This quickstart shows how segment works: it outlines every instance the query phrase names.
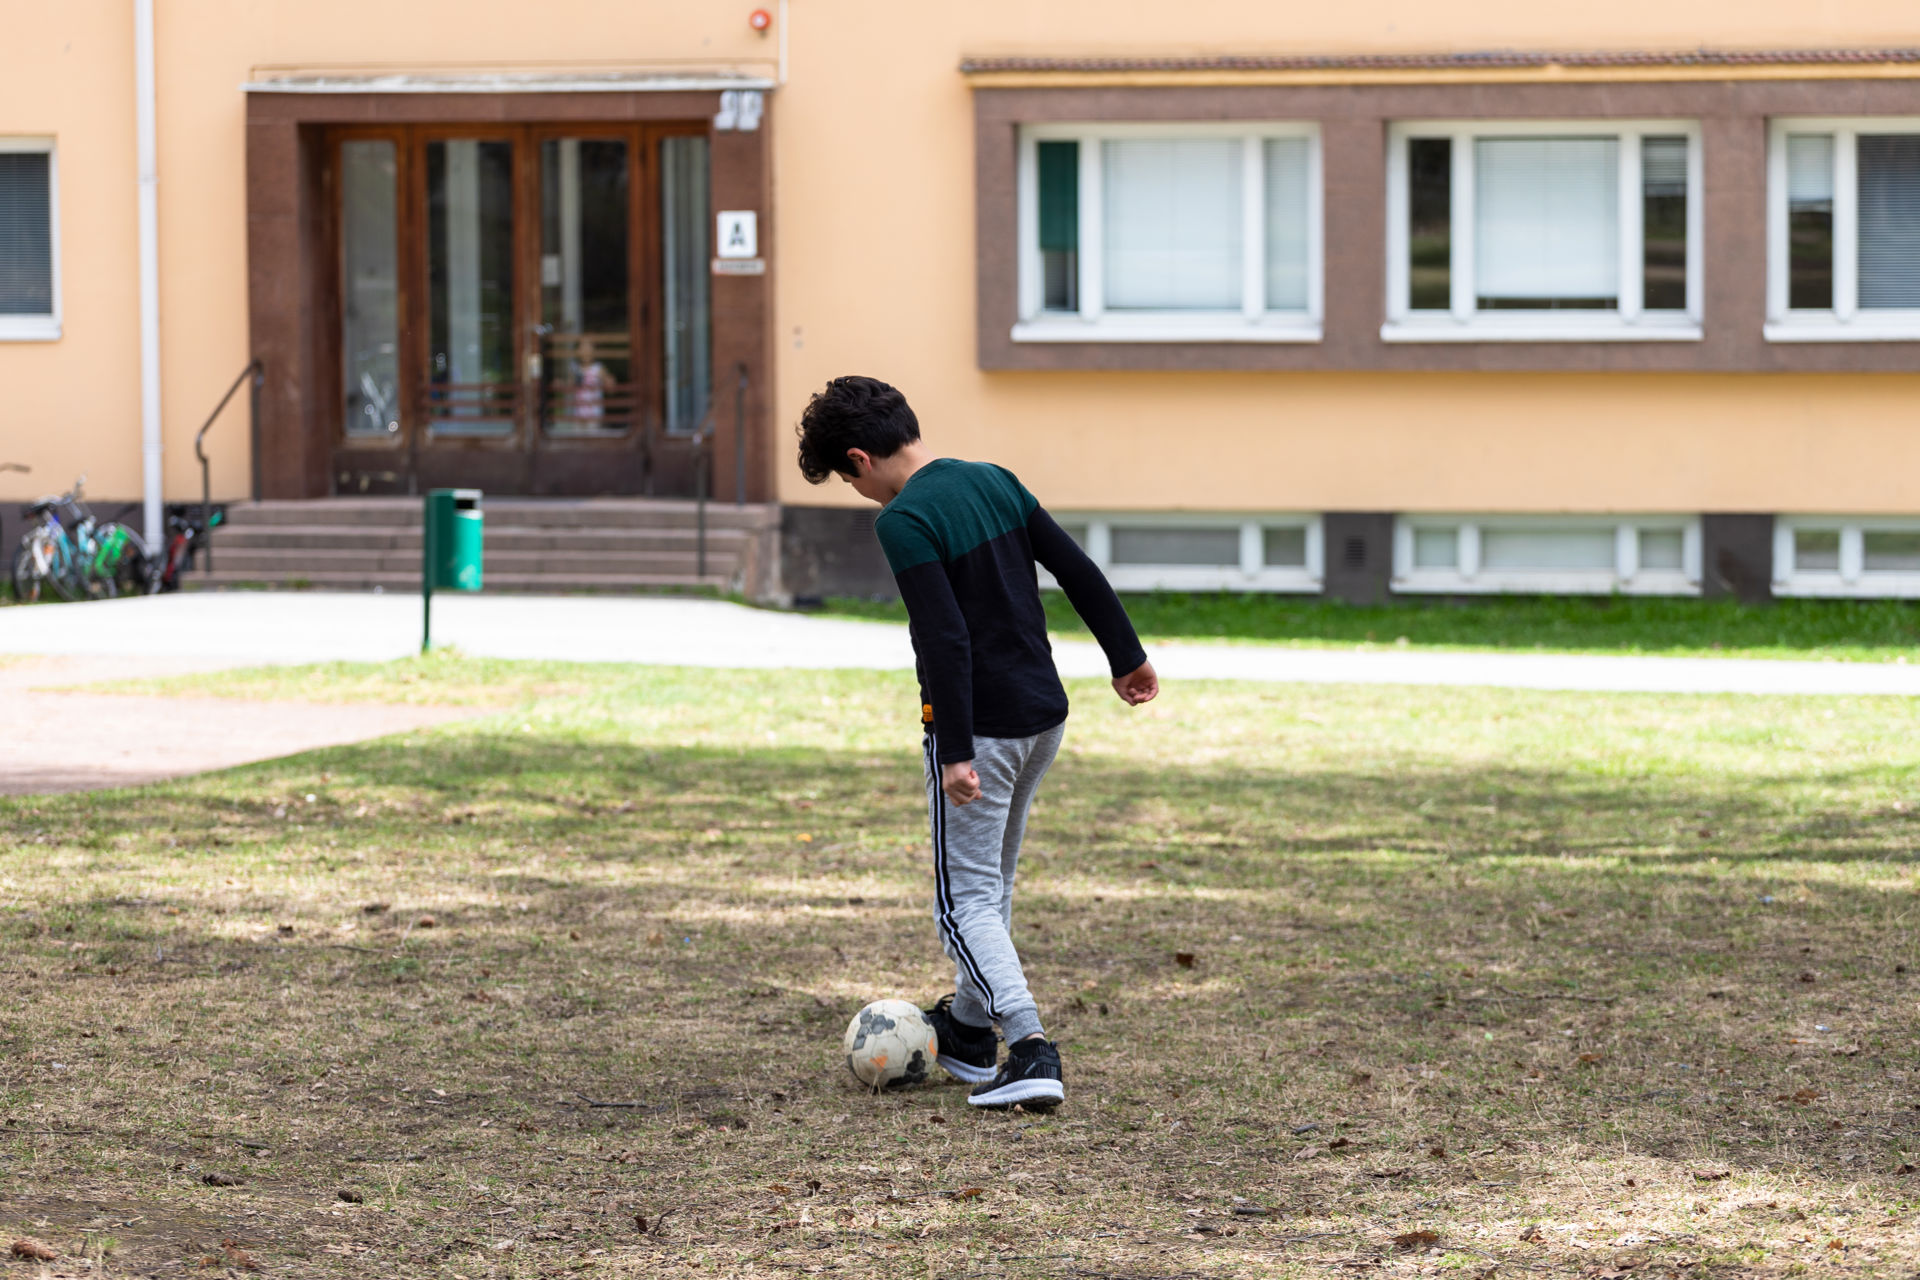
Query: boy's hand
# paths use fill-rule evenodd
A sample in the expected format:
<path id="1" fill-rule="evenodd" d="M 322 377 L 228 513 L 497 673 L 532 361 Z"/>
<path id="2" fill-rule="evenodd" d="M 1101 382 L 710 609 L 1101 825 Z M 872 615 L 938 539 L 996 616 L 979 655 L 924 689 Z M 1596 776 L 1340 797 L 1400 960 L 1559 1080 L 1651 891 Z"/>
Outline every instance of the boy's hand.
<path id="1" fill-rule="evenodd" d="M 941 774 L 941 787 L 948 799 L 956 806 L 963 806 L 979 798 L 981 793 L 978 776 L 970 761 L 943 764 Z"/>
<path id="2" fill-rule="evenodd" d="M 1157 675 L 1151 662 L 1143 662 L 1139 668 L 1124 676 L 1113 678 L 1112 684 L 1118 696 L 1129 705 L 1137 706 L 1153 700 L 1159 691 Z"/>

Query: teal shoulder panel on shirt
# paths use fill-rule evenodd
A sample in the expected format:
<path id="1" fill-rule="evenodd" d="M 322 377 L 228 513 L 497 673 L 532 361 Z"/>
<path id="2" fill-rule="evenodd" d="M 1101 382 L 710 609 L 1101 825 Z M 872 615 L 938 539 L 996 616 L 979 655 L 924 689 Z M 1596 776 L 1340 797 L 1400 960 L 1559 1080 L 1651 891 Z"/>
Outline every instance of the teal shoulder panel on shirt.
<path id="1" fill-rule="evenodd" d="M 896 576 L 917 565 L 941 560 L 939 548 L 932 532 L 915 512 L 894 509 L 900 499 L 896 498 L 894 503 L 887 506 L 876 519 L 874 529 L 891 570 Z"/>
<path id="2" fill-rule="evenodd" d="M 996 465 L 941 458 L 917 471 L 876 520 L 875 529 L 894 573 L 931 561 L 949 562 L 990 541 L 1024 527 L 1037 502 L 1012 473 Z"/>
<path id="3" fill-rule="evenodd" d="M 1037 499 L 1031 494 L 1011 471 L 996 464 L 989 464 L 1011 485 L 1018 495 L 1023 525 L 1039 505 Z"/>

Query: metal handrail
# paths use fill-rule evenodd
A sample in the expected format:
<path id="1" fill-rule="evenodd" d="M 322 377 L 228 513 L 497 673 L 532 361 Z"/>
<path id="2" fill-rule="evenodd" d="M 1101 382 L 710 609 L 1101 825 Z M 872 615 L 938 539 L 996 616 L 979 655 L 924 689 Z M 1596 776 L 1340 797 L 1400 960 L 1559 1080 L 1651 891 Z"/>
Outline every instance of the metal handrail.
<path id="1" fill-rule="evenodd" d="M 746 448 L 745 399 L 749 384 L 749 370 L 745 361 L 737 364 L 735 444 L 735 507 L 744 507 L 746 487 Z"/>
<path id="2" fill-rule="evenodd" d="M 696 578 L 705 578 L 707 559 L 707 527 L 706 508 L 712 481 L 713 444 L 717 434 L 716 413 L 718 407 L 710 402 L 707 413 L 690 439 L 693 452 L 696 511 Z M 749 384 L 748 366 L 742 362 L 737 365 L 735 429 L 735 507 L 744 507 L 746 487 L 746 450 L 745 399 Z"/>
<path id="3" fill-rule="evenodd" d="M 706 576 L 707 547 L 707 523 L 706 518 L 707 492 L 710 487 L 712 443 L 715 434 L 714 407 L 710 404 L 706 415 L 690 439 L 693 457 L 696 510 L 696 580 Z"/>
<path id="4" fill-rule="evenodd" d="M 206 571 L 212 572 L 210 506 L 210 461 L 203 447 L 204 438 L 243 383 L 252 377 L 251 404 L 252 440 L 254 450 L 256 474 L 258 466 L 258 426 L 260 390 L 264 380 L 264 363 L 256 357 L 243 369 L 195 436 L 194 451 L 201 467 L 203 485 L 202 520 Z"/>

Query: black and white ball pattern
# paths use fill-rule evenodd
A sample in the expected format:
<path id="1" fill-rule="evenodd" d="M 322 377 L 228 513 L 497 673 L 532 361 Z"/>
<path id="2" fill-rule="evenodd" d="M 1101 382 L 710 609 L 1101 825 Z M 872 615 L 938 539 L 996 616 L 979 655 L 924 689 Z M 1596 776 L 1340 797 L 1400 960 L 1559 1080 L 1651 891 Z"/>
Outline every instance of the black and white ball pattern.
<path id="1" fill-rule="evenodd" d="M 925 1082 L 937 1058 L 937 1039 L 922 1011 L 910 1002 L 889 998 L 868 1004 L 855 1015 L 847 1030 L 844 1041 L 848 1065 L 854 1077 L 869 1089 L 895 1088 Z"/>

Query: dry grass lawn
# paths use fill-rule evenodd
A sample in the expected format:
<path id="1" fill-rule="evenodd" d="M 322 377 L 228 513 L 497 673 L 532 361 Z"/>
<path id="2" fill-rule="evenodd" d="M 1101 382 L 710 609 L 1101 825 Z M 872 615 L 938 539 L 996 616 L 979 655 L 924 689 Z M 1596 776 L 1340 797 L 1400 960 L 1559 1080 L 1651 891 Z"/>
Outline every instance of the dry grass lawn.
<path id="1" fill-rule="evenodd" d="M 0 1244 L 30 1236 L 61 1256 L 0 1262 L 3 1275 L 577 1276 L 1196 1277 L 1489 1274 L 1593 1277 L 1914 1276 L 1920 1268 L 1919 708 L 1901 700 L 1684 698 L 1376 688 L 1180 685 L 1138 713 L 1086 684 L 1031 834 L 1016 928 L 1068 1073 L 1069 1104 L 1048 1116 L 971 1114 L 956 1083 L 864 1096 L 837 1058 L 852 1010 L 883 994 L 928 1001 L 951 985 L 931 927 L 912 689 L 901 675 L 696 672 L 437 659 L 174 683 L 201 692 L 481 702 L 498 710 L 480 721 L 135 791 L 0 802 Z"/>

